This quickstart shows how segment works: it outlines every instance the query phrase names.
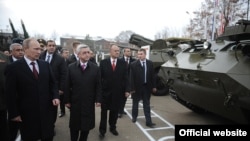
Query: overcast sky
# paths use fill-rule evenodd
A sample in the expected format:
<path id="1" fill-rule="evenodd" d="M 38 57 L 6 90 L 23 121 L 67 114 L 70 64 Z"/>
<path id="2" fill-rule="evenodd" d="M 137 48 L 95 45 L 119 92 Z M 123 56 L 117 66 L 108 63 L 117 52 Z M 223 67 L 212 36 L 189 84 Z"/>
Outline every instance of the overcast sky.
<path id="1" fill-rule="evenodd" d="M 67 34 L 84 36 L 88 34 L 91 36 L 101 36 L 107 38 L 113 38 L 118 35 L 122 31 L 131 30 L 148 38 L 154 39 L 154 35 L 165 28 L 181 29 L 188 24 L 190 17 L 186 12 L 192 13 L 194 11 L 199 9 L 203 0 L 0 0 L 0 29 L 6 29 L 7 25 L 9 25 L 8 18 L 12 19 L 13 23 L 17 30 L 22 31 L 20 20 L 23 20 L 30 35 L 37 33 L 46 35 L 48 38 L 55 30 L 59 35 Z"/>

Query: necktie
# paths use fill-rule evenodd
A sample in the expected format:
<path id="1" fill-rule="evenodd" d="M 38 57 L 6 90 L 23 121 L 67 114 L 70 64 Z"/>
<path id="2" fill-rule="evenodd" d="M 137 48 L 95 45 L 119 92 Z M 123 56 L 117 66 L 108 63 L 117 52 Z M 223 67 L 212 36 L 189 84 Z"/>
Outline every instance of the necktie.
<path id="1" fill-rule="evenodd" d="M 29 63 L 33 66 L 33 73 L 36 79 L 38 79 L 38 74 L 37 70 L 35 66 L 35 63 L 33 62 Z"/>
<path id="2" fill-rule="evenodd" d="M 129 58 L 126 58 L 126 62 L 128 66 L 129 63 Z"/>
<path id="3" fill-rule="evenodd" d="M 112 63 L 112 68 L 114 72 L 116 66 L 115 65 L 115 60 L 113 60 Z"/>
<path id="4" fill-rule="evenodd" d="M 81 66 L 83 71 L 85 70 L 85 64 L 81 64 L 83 65 Z"/>
<path id="5" fill-rule="evenodd" d="M 47 61 L 49 64 L 50 62 L 50 54 L 49 56 L 48 54 L 46 62 Z"/>
<path id="6" fill-rule="evenodd" d="M 148 82 L 146 80 L 146 71 L 145 62 L 143 60 L 143 67 L 142 65 L 143 69 L 144 82 L 144 83 Z"/>

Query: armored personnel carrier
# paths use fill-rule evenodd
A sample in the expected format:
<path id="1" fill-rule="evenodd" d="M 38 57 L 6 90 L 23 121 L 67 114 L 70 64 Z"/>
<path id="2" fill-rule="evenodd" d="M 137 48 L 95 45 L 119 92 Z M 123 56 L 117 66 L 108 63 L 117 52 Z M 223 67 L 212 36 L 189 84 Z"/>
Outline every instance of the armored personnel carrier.
<path id="1" fill-rule="evenodd" d="M 232 121 L 233 122 L 241 124 L 250 124 L 250 22 L 245 20 L 240 20 L 234 26 L 226 27 L 224 33 L 214 41 L 209 42 L 205 41 L 184 41 L 178 43 L 178 48 L 182 48 L 178 54 L 174 53 L 170 54 L 168 60 L 162 65 L 158 74 L 168 82 L 170 95 L 177 101 L 188 108 L 198 113 L 205 112 L 210 112 L 216 114 Z"/>

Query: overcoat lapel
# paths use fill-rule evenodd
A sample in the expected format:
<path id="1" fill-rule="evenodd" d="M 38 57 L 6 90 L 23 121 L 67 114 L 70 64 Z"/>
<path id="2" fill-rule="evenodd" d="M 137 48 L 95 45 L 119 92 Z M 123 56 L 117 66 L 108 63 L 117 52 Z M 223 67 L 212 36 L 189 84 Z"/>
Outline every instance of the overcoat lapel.
<path id="1" fill-rule="evenodd" d="M 21 61 L 22 65 L 21 64 L 22 69 L 20 69 L 24 71 L 24 75 L 25 74 L 32 76 L 35 80 L 36 79 L 32 71 L 27 63 L 23 57 L 20 61 Z"/>

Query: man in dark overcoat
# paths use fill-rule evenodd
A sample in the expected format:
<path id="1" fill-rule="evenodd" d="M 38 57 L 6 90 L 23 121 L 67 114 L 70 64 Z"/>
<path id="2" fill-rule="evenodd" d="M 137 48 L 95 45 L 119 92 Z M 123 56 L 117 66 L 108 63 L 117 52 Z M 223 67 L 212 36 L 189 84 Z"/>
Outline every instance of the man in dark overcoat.
<path id="1" fill-rule="evenodd" d="M 95 104 L 98 108 L 101 104 L 101 82 L 100 77 L 101 79 L 99 67 L 90 61 L 89 62 L 90 54 L 90 50 L 88 46 L 84 44 L 79 44 L 76 50 L 77 55 L 78 53 L 79 60 L 69 65 L 68 70 L 65 98 L 65 102 L 66 106 L 70 109 L 70 118 L 69 125 L 71 137 L 71 141 L 82 141 L 86 141 L 90 130 L 95 127 Z M 80 138 L 79 136 L 80 133 Z"/>
<path id="2" fill-rule="evenodd" d="M 21 138 L 24 141 L 33 141 L 41 139 L 41 141 L 53 141 L 54 130 L 54 107 L 60 103 L 59 98 L 58 90 L 54 76 L 49 64 L 42 60 L 38 60 L 41 53 L 41 48 L 37 40 L 32 38 L 24 39 L 23 47 L 25 54 L 23 58 L 7 66 L 6 73 L 6 93 L 8 93 L 7 97 L 8 117 L 11 121 L 20 122 L 20 126 Z"/>
<path id="3" fill-rule="evenodd" d="M 100 136 L 102 139 L 105 135 L 107 126 L 107 113 L 109 109 L 109 120 L 110 131 L 113 135 L 117 136 L 119 134 L 116 129 L 116 125 L 118 116 L 118 112 L 125 94 L 126 98 L 129 94 L 128 75 L 126 66 L 126 62 L 121 59 L 118 59 L 120 51 L 119 47 L 115 45 L 111 45 L 110 50 L 110 58 L 105 59 L 100 62 L 101 75 L 102 89 L 102 96 L 101 115 L 101 119 L 99 128 Z"/>
<path id="4" fill-rule="evenodd" d="M 6 55 L 2 52 L 0 50 L 0 126 L 1 124 L 0 131 L 0 140 L 8 140 L 7 137 L 8 139 L 7 124 L 7 110 L 6 101 L 5 84 L 4 72 L 5 70 L 7 65 L 10 63 L 7 55 Z"/>

